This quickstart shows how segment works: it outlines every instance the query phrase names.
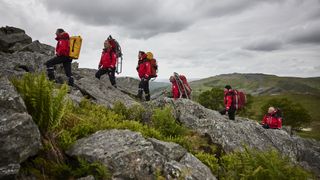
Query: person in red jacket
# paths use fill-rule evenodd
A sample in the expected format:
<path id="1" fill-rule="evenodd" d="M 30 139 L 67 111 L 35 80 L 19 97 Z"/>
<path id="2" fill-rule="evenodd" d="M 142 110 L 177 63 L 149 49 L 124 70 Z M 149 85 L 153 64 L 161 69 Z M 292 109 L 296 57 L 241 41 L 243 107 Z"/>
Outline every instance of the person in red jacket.
<path id="1" fill-rule="evenodd" d="M 113 41 L 111 40 L 106 40 L 104 43 L 104 48 L 102 52 L 101 58 L 98 67 L 99 70 L 98 70 L 95 75 L 96 78 L 100 79 L 101 76 L 105 74 L 108 74 L 110 82 L 111 82 L 112 86 L 116 87 L 117 88 L 116 84 L 115 75 L 116 65 L 117 59 L 115 51 L 115 45 Z"/>
<path id="2" fill-rule="evenodd" d="M 73 86 L 74 80 L 72 76 L 71 68 L 71 64 L 72 60 L 73 59 L 69 58 L 69 34 L 62 29 L 60 29 L 60 28 L 56 30 L 56 38 L 54 38 L 58 41 L 56 47 L 56 56 L 53 58 L 47 61 L 45 64 L 47 68 L 47 72 L 49 80 L 55 80 L 54 69 L 54 65 L 62 63 L 64 68 L 65 73 L 68 78 L 68 84 L 72 86 Z"/>
<path id="3" fill-rule="evenodd" d="M 138 56 L 138 65 L 136 69 L 137 69 L 139 77 L 141 80 L 139 84 L 138 94 L 138 98 L 142 100 L 142 95 L 144 90 L 146 102 L 147 101 L 150 101 L 150 96 L 149 83 L 151 72 L 151 65 L 147 58 L 147 56 L 145 52 L 141 51 L 139 51 Z"/>
<path id="4" fill-rule="evenodd" d="M 262 122 L 263 123 L 261 123 L 264 128 L 269 129 L 269 128 L 272 129 L 281 129 L 282 125 L 282 120 L 281 116 L 278 115 L 278 110 L 273 107 L 269 107 L 268 112 L 268 113 L 264 115 Z"/>
<path id="5" fill-rule="evenodd" d="M 235 120 L 236 107 L 235 106 L 233 100 L 234 92 L 230 85 L 226 85 L 224 91 L 224 99 L 225 109 L 219 112 L 223 115 L 227 113 L 228 113 L 229 119 L 231 120 Z"/>
<path id="6" fill-rule="evenodd" d="M 172 84 L 172 96 L 175 100 L 181 97 L 182 98 L 186 98 L 190 97 L 191 93 L 191 88 L 187 82 L 186 77 L 183 75 L 179 75 L 179 79 L 180 78 L 182 82 L 184 87 L 180 87 L 180 88 L 182 92 L 181 92 L 180 93 L 179 87 L 179 85 L 175 77 L 171 75 L 169 79 Z M 184 92 L 186 89 L 187 93 L 187 94 Z M 181 93 L 182 93 L 182 95 L 180 94 Z"/>

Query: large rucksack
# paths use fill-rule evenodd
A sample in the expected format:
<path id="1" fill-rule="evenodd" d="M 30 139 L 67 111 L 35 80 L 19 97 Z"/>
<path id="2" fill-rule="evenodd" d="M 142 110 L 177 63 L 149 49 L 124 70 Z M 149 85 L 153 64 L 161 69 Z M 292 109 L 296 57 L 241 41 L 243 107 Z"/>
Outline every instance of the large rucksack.
<path id="1" fill-rule="evenodd" d="M 147 58 L 150 63 L 151 67 L 151 73 L 150 78 L 155 78 L 157 77 L 158 67 L 156 59 L 153 58 L 153 54 L 150 52 L 145 53 L 147 54 Z"/>
<path id="2" fill-rule="evenodd" d="M 120 74 L 122 71 L 122 64 L 123 56 L 121 47 L 117 40 L 115 39 L 110 35 L 109 36 L 107 40 L 111 41 L 112 47 L 112 49 L 115 53 L 117 58 L 117 62 L 116 69 L 117 74 Z"/>
<path id="3" fill-rule="evenodd" d="M 69 57 L 72 59 L 78 59 L 79 57 L 82 43 L 82 39 L 81 36 L 71 36 L 69 39 L 69 44 L 70 48 L 69 53 Z"/>
<path id="4" fill-rule="evenodd" d="M 236 90 L 233 90 L 233 102 L 236 109 L 237 110 L 243 109 L 245 105 L 247 100 L 246 101 L 246 96 L 244 92 Z"/>
<path id="5" fill-rule="evenodd" d="M 180 96 L 181 99 L 184 96 L 189 99 L 191 99 L 191 97 L 190 97 L 192 89 L 191 88 L 187 81 L 186 77 L 183 75 L 179 75 L 178 73 L 174 72 L 174 76 L 175 80 L 177 83 Z"/>

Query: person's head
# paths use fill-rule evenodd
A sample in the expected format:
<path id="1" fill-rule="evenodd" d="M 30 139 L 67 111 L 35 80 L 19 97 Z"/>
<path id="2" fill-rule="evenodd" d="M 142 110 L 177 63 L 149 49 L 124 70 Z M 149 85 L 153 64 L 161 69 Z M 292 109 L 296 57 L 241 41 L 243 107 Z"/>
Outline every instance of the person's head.
<path id="1" fill-rule="evenodd" d="M 110 42 L 109 44 L 109 40 L 105 40 L 104 43 L 104 48 L 108 48 L 111 47 Z"/>
<path id="2" fill-rule="evenodd" d="M 225 92 L 230 90 L 231 89 L 232 89 L 230 85 L 226 85 L 224 89 Z"/>
<path id="3" fill-rule="evenodd" d="M 64 32 L 65 32 L 62 28 L 58 28 L 56 31 L 56 34 L 57 36 L 63 33 Z"/>
<path id="4" fill-rule="evenodd" d="M 138 59 L 141 60 L 142 60 L 144 55 L 145 55 L 145 52 L 141 51 L 139 51 L 138 54 Z"/>
<path id="5" fill-rule="evenodd" d="M 170 76 L 169 80 L 170 82 L 174 82 L 175 80 L 173 76 Z"/>
<path id="6" fill-rule="evenodd" d="M 271 107 L 268 108 L 268 113 L 270 114 L 274 112 L 275 112 L 275 108 L 271 106 Z"/>

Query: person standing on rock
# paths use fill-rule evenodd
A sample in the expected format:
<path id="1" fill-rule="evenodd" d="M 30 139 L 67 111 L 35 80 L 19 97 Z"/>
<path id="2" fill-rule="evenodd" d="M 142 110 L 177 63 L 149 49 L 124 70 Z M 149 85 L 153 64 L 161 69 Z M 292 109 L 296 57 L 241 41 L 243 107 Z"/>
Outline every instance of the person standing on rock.
<path id="1" fill-rule="evenodd" d="M 53 58 L 47 61 L 45 64 L 47 68 L 47 73 L 49 80 L 55 80 L 54 69 L 54 65 L 59 64 L 63 64 L 64 69 L 65 73 L 68 78 L 68 85 L 73 86 L 74 81 L 71 70 L 71 64 L 72 60 L 69 56 L 69 50 L 70 52 L 69 45 L 69 34 L 62 29 L 60 29 L 60 28 L 56 30 L 56 38 L 55 38 L 58 42 L 57 41 L 56 52 L 56 56 Z"/>
<path id="2" fill-rule="evenodd" d="M 224 91 L 224 99 L 225 109 L 219 112 L 223 115 L 227 113 L 229 117 L 230 120 L 235 120 L 235 117 L 236 109 L 235 105 L 233 101 L 234 92 L 230 85 L 226 85 Z"/>
<path id="3" fill-rule="evenodd" d="M 150 101 L 149 81 L 150 80 L 151 70 L 151 66 L 150 61 L 147 60 L 147 55 L 145 52 L 141 51 L 139 51 L 138 56 L 138 64 L 137 68 L 138 74 L 141 80 L 140 81 L 139 86 L 138 93 L 137 97 L 141 100 L 142 100 L 143 90 L 144 92 L 146 101 Z"/>
<path id="4" fill-rule="evenodd" d="M 99 69 L 95 75 L 96 78 L 100 79 L 101 76 L 105 74 L 108 74 L 111 85 L 117 88 L 116 83 L 115 74 L 117 58 L 115 50 L 115 46 L 116 46 L 112 40 L 110 39 L 106 40 L 105 39 L 104 45 L 104 49 L 103 49 L 99 65 L 98 64 L 98 69 Z"/>

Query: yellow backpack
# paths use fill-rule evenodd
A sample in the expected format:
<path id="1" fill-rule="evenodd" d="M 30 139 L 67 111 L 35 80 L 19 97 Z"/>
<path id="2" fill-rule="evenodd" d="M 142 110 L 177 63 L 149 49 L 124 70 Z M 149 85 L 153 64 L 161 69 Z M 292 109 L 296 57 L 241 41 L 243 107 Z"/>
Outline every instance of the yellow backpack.
<path id="1" fill-rule="evenodd" d="M 72 59 L 78 59 L 79 57 L 81 48 L 82 40 L 81 36 L 71 36 L 69 40 L 70 46 L 69 57 Z"/>

